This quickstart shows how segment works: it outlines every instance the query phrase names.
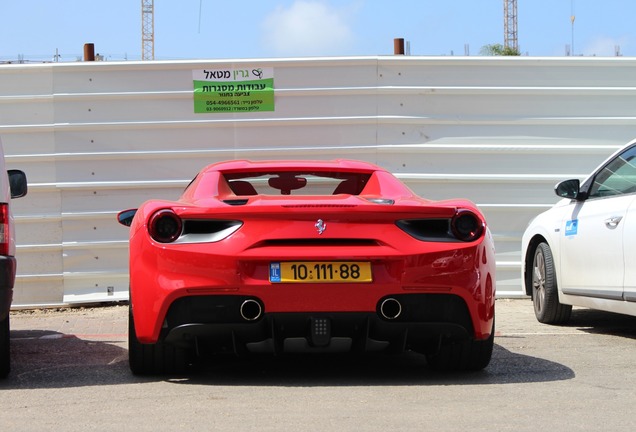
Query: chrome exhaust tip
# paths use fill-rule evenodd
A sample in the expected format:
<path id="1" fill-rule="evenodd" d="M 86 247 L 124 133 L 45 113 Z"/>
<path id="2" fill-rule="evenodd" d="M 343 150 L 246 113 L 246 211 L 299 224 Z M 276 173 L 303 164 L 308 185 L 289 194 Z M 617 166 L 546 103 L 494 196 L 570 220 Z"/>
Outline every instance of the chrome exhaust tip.
<path id="1" fill-rule="evenodd" d="M 242 318 L 247 321 L 254 321 L 260 318 L 262 314 L 262 308 L 259 302 L 255 300 L 249 299 L 243 302 L 240 307 L 240 313 Z"/>
<path id="2" fill-rule="evenodd" d="M 388 320 L 393 320 L 397 318 L 401 315 L 402 311 L 402 307 L 400 302 L 394 298 L 388 298 L 383 300 L 380 306 L 380 312 L 383 317 Z"/>

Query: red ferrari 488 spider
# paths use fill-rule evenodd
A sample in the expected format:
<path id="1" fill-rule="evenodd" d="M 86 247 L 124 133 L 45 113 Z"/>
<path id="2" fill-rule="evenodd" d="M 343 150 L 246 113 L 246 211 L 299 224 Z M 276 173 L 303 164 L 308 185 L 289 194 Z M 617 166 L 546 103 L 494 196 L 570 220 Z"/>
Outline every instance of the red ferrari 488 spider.
<path id="1" fill-rule="evenodd" d="M 479 370 L 489 365 L 494 342 L 495 266 L 493 241 L 481 212 L 468 199 L 433 201 L 420 198 L 388 171 L 366 162 L 338 160 L 334 161 L 235 161 L 213 164 L 201 170 L 177 201 L 152 200 L 117 215 L 120 223 L 130 227 L 130 313 L 129 354 L 131 371 L 136 374 L 158 374 L 182 372 L 196 356 L 208 353 L 221 354 L 324 352 L 402 352 L 408 349 L 425 355 L 431 368 L 449 370 Z"/>

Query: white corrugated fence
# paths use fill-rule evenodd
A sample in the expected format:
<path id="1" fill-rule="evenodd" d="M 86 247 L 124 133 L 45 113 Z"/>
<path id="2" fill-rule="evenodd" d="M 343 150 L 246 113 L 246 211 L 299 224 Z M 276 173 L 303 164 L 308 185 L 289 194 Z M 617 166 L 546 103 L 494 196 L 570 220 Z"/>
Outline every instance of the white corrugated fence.
<path id="1" fill-rule="evenodd" d="M 127 229 L 116 223 L 115 213 L 150 198 L 176 198 L 200 168 L 208 163 L 231 159 L 318 159 L 351 158 L 373 162 L 394 172 L 420 195 L 434 199 L 465 197 L 473 200 L 484 210 L 496 242 L 498 296 L 520 296 L 520 236 L 531 218 L 557 201 L 551 189 L 561 179 L 584 176 L 613 151 L 636 136 L 636 60 L 623 58 L 435 57 L 377 57 L 290 59 L 248 59 L 165 62 L 98 62 L 0 66 L 0 130 L 9 168 L 23 168 L 29 179 L 29 195 L 13 202 L 18 238 L 18 270 L 14 306 L 103 302 L 127 299 Z M 272 71 L 274 92 L 274 110 L 195 113 L 193 73 L 203 71 Z"/>

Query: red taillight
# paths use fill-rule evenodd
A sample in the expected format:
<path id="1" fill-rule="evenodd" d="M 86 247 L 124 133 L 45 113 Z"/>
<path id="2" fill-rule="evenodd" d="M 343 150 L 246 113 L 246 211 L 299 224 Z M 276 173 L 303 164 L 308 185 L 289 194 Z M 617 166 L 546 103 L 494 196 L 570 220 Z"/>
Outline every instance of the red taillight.
<path id="1" fill-rule="evenodd" d="M 479 217 L 469 210 L 458 210 L 457 212 L 451 221 L 451 230 L 453 234 L 457 239 L 468 242 L 476 240 L 482 235 L 484 228 L 484 223 Z"/>
<path id="2" fill-rule="evenodd" d="M 9 224 L 10 218 L 8 204 L 2 203 L 0 206 L 0 255 L 9 255 L 10 232 Z"/>
<path id="3" fill-rule="evenodd" d="M 151 216 L 148 225 L 149 235 L 155 240 L 162 243 L 171 243 L 178 239 L 182 231 L 182 219 L 170 209 L 164 209 L 158 211 Z"/>

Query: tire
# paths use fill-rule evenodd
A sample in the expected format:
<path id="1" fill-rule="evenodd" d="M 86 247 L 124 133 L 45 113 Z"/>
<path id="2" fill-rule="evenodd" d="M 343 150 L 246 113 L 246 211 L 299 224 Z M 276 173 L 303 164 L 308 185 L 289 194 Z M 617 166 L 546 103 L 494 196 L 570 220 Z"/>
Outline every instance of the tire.
<path id="1" fill-rule="evenodd" d="M 10 324 L 9 322 L 10 318 L 8 312 L 6 318 L 0 321 L 0 379 L 7 377 L 10 371 Z"/>
<path id="2" fill-rule="evenodd" d="M 536 318 L 539 322 L 547 324 L 564 324 L 570 319 L 572 307 L 571 305 L 565 305 L 559 302 L 556 275 L 551 248 L 543 242 L 537 245 L 533 256 L 531 280 L 532 286 L 532 298 Z"/>
<path id="3" fill-rule="evenodd" d="M 187 369 L 188 364 L 187 353 L 185 349 L 164 344 L 160 342 L 152 344 L 146 344 L 139 342 L 136 335 L 132 307 L 129 306 L 129 334 L 128 338 L 129 356 L 129 364 L 131 371 L 134 375 L 164 375 L 184 373 Z"/>
<path id="4" fill-rule="evenodd" d="M 475 340 L 471 339 L 442 345 L 437 354 L 427 356 L 428 365 L 434 370 L 439 371 L 478 371 L 487 367 L 491 359 L 494 346 L 495 324 L 493 317 L 493 323 L 490 335 L 487 340 Z"/>

